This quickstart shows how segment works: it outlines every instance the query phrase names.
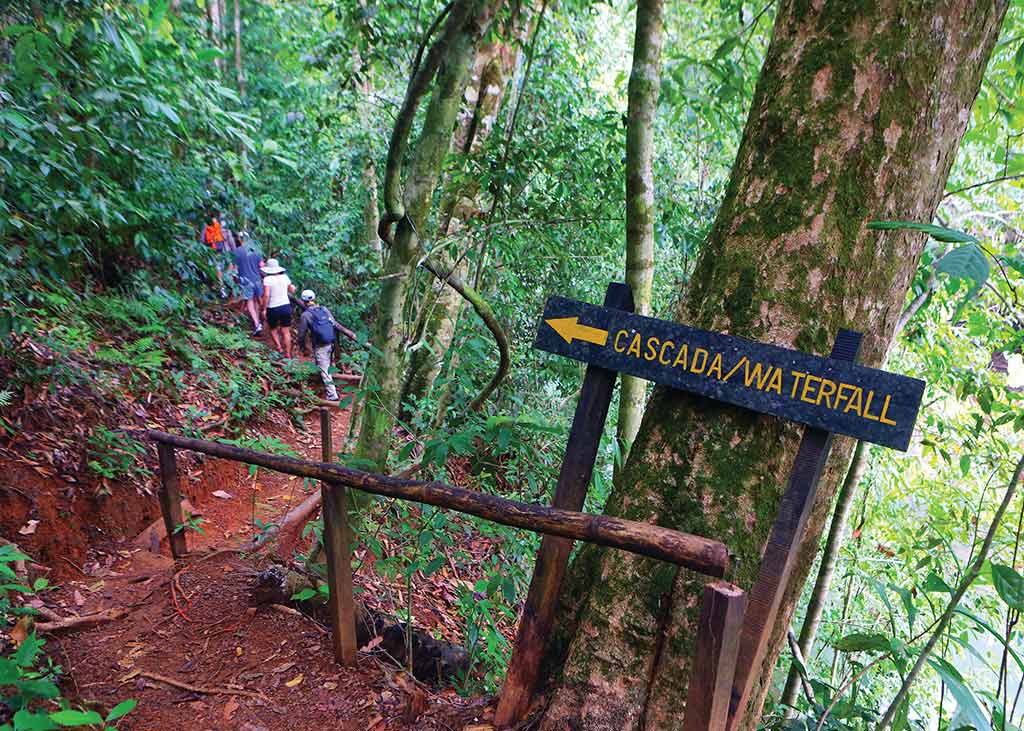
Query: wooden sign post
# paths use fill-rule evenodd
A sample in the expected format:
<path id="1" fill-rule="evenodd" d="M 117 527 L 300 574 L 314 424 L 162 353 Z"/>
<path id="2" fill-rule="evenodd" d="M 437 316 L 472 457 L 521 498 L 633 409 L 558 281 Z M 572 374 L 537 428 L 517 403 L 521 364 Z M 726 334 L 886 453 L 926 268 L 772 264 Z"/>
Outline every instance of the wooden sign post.
<path id="1" fill-rule="evenodd" d="M 762 413 L 771 414 L 807 425 L 749 601 L 738 588 L 721 583 L 707 587 L 697 644 L 701 667 L 695 670 L 687 703 L 686 730 L 731 728 L 748 703 L 756 680 L 762 673 L 769 632 L 777 614 L 829 451 L 833 432 L 901 450 L 908 448 L 925 386 L 923 381 L 855 364 L 862 335 L 841 330 L 829 358 L 633 314 L 631 297 L 617 296 L 616 291 L 630 292 L 624 285 L 611 284 L 604 308 L 559 297 L 549 297 L 533 346 L 589 364 L 554 499 L 554 506 L 576 510 L 583 506 L 617 371 Z M 571 546 L 566 539 L 545 538 L 539 555 L 494 724 L 500 728 L 521 720 L 529 708 Z"/>
<path id="2" fill-rule="evenodd" d="M 557 601 L 573 542 L 564 538 L 544 536 L 538 553 L 511 660 L 495 717 L 495 725 L 500 728 L 521 718 L 527 711 L 536 686 L 543 652 L 553 624 Z M 587 368 L 567 444 L 552 505 L 556 508 L 579 511 L 583 508 L 614 388 L 616 372 L 592 365 Z M 605 306 L 622 311 L 632 311 L 634 304 L 631 290 L 626 284 L 611 283 L 606 291 Z"/>

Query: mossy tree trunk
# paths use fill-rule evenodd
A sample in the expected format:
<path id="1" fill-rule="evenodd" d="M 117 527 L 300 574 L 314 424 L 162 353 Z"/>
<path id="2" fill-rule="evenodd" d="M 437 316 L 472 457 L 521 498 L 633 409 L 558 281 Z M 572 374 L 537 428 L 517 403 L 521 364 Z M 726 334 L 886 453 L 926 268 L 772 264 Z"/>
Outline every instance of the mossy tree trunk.
<path id="1" fill-rule="evenodd" d="M 429 395 L 439 373 L 446 354 L 451 345 L 459 317 L 465 301 L 453 288 L 443 282 L 433 279 L 428 284 L 429 290 L 423 306 L 425 310 L 422 329 L 416 336 L 417 347 L 410 355 L 402 396 L 402 419 L 407 420 L 412 416 L 414 404 Z M 456 274 L 463 279 L 468 271 L 468 261 L 464 257 L 456 266 Z"/>
<path id="2" fill-rule="evenodd" d="M 406 325 L 403 315 L 421 250 L 419 232 L 424 231 L 442 164 L 449 149 L 460 101 L 477 40 L 485 32 L 493 17 L 494 7 L 489 0 L 476 3 L 468 18 L 452 13 L 448 20 L 466 27 L 453 29 L 439 68 L 420 134 L 411 157 L 401 202 L 404 213 L 397 221 L 397 228 L 383 266 L 382 283 L 371 341 L 372 347 L 365 374 L 367 392 L 361 429 L 354 455 L 379 470 L 385 470 L 392 431 L 398 412 L 405 362 Z"/>
<path id="3" fill-rule="evenodd" d="M 650 315 L 654 265 L 654 225 L 655 213 L 653 167 L 655 119 L 660 89 L 661 50 L 663 35 L 663 0 L 639 0 L 637 5 L 634 50 L 628 93 L 626 149 L 626 282 L 632 288 L 636 314 Z M 617 426 L 617 437 L 621 456 L 625 459 L 639 429 L 646 393 L 646 380 L 623 375 L 620 384 L 620 399 Z"/>
<path id="4" fill-rule="evenodd" d="M 675 314 L 679 322 L 826 355 L 839 328 L 864 332 L 860 363 L 878 367 L 891 339 L 925 241 L 921 235 L 869 230 L 866 224 L 874 219 L 931 221 L 1008 4 L 1005 0 L 944 0 L 926 3 L 885 0 L 871 3 L 782 1 L 776 23 L 726 194 L 687 291 Z M 558 667 L 558 647 L 565 648 L 564 665 L 540 729 L 661 729 L 675 727 L 682 717 L 702 578 L 627 553 L 581 549 L 564 592 L 566 611 L 550 667 Z M 606 512 L 723 540 L 736 556 L 732 581 L 750 588 L 802 433 L 798 425 L 663 388 L 655 388 L 626 466 L 608 502 Z M 852 439 L 837 439 L 774 627 L 751 705 L 735 727 L 747 731 L 755 727 L 794 606 L 811 565 L 836 484 L 849 459 Z"/>
<path id="5" fill-rule="evenodd" d="M 463 95 L 463 106 L 452 142 L 453 153 L 462 155 L 466 160 L 480 149 L 489 138 L 495 127 L 516 61 L 515 39 L 527 35 L 533 17 L 522 8 L 498 33 L 498 40 L 480 45 L 475 57 L 470 78 Z M 427 396 L 433 387 L 446 354 L 450 348 L 465 301 L 453 288 L 442 282 L 428 282 L 430 290 L 425 298 L 422 328 L 416 335 L 417 346 L 410 356 L 402 398 L 402 419 L 411 417 L 411 405 Z M 455 265 L 456 274 L 463 282 L 468 280 L 468 260 L 464 257 L 470 241 L 456 238 L 470 219 L 484 214 L 486 206 L 479 182 L 471 176 L 460 176 L 462 181 L 457 187 L 448 181 L 446 185 L 442 219 L 438 232 L 438 239 L 455 239 L 461 250 Z"/>

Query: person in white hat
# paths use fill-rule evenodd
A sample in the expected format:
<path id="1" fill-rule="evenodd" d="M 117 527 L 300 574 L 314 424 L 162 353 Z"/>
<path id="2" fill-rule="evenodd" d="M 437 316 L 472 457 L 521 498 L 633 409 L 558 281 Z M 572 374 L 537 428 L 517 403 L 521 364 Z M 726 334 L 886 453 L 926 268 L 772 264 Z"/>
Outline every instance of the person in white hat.
<path id="1" fill-rule="evenodd" d="M 262 301 L 264 316 L 276 348 L 283 356 L 290 359 L 292 355 L 291 331 L 292 309 L 289 294 L 294 293 L 296 288 L 276 258 L 269 258 L 262 267 L 264 292 Z"/>

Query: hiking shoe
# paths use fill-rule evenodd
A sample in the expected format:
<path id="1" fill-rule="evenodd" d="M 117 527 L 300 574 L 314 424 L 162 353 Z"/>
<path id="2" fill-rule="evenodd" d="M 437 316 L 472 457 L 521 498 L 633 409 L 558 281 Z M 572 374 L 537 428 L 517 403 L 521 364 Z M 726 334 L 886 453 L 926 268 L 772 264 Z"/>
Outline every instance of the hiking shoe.
<path id="1" fill-rule="evenodd" d="M 221 288 L 220 291 L 220 297 L 223 301 L 228 299 L 228 294 L 225 288 Z"/>
<path id="2" fill-rule="evenodd" d="M 261 327 L 257 327 L 251 333 L 253 337 L 258 337 L 262 335 L 263 333 L 263 328 Z"/>

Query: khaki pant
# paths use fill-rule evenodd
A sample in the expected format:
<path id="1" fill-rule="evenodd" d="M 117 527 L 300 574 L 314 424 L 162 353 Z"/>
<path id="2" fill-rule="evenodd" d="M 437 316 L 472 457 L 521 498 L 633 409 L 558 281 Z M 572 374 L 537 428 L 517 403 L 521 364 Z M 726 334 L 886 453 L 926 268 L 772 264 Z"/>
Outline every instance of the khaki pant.
<path id="1" fill-rule="evenodd" d="M 314 360 L 319 369 L 321 377 L 325 387 L 327 400 L 338 400 L 338 394 L 332 377 L 329 370 L 331 366 L 331 356 L 333 343 L 314 347 Z"/>

